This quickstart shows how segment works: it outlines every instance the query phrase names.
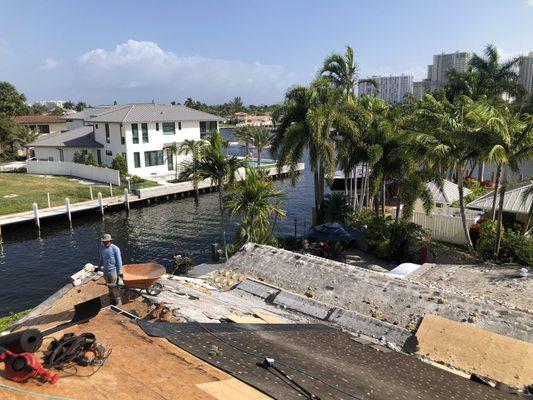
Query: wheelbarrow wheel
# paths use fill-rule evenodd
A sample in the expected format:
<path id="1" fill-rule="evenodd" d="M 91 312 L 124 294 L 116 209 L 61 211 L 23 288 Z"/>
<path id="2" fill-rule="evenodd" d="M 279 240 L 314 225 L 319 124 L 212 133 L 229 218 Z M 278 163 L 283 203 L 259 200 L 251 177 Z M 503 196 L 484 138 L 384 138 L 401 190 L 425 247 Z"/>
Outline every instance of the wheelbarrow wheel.
<path id="1" fill-rule="evenodd" d="M 163 285 L 157 282 L 153 284 L 148 288 L 146 290 L 147 293 L 152 296 L 156 296 L 160 294 L 163 289 Z"/>

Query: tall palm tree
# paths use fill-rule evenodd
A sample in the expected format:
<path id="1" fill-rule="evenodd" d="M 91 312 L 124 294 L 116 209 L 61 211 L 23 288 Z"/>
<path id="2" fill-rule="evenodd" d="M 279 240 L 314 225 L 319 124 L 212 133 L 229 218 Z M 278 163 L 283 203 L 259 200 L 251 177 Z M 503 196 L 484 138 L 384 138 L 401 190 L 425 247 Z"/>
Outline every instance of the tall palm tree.
<path id="1" fill-rule="evenodd" d="M 516 68 L 521 60 L 521 57 L 515 57 L 503 63 L 497 49 L 494 45 L 489 44 L 485 47 L 483 56 L 474 54 L 469 63 L 470 66 L 477 75 L 477 84 L 478 94 L 482 94 L 487 96 L 492 101 L 500 102 L 502 99 L 502 95 L 507 95 L 511 97 L 521 97 L 524 93 L 524 88 L 519 82 L 518 74 Z"/>
<path id="2" fill-rule="evenodd" d="M 250 137 L 251 131 L 251 127 L 249 126 L 243 126 L 238 128 L 237 128 L 234 133 L 235 138 L 245 144 L 245 152 L 247 157 L 249 156 L 250 152 L 250 143 L 251 139 Z"/>
<path id="3" fill-rule="evenodd" d="M 283 105 L 275 112 L 279 122 L 279 126 L 273 137 L 271 150 L 272 154 L 277 159 L 278 169 L 288 165 L 291 172 L 295 171 L 297 165 L 303 157 L 305 151 L 309 150 L 310 167 L 314 175 L 315 199 L 315 208 L 317 212 L 324 196 L 324 185 L 326 177 L 333 178 L 336 162 L 335 145 L 331 132 L 336 120 L 339 116 L 340 105 L 342 101 L 341 93 L 322 78 L 317 78 L 310 87 L 295 86 L 287 91 Z"/>
<path id="4" fill-rule="evenodd" d="M 520 164 L 522 161 L 531 159 L 533 155 L 533 117 L 528 115 L 522 117 L 518 114 L 514 114 L 507 107 L 492 110 L 498 114 L 488 120 L 488 128 L 500 134 L 501 141 L 493 147 L 492 153 L 494 158 L 498 160 L 502 168 L 501 186 L 499 192 L 499 199 L 496 238 L 494 252 L 496 258 L 500 251 L 504 200 L 508 181 L 508 171 L 519 172 Z"/>
<path id="5" fill-rule="evenodd" d="M 230 196 L 228 203 L 228 209 L 232 215 L 242 215 L 242 223 L 239 233 L 239 240 L 241 243 L 252 242 L 269 244 L 272 240 L 273 227 L 271 227 L 270 220 L 271 216 L 282 217 L 286 215 L 281 205 L 285 197 L 285 192 L 276 188 L 273 181 L 267 177 L 266 179 L 260 171 L 254 168 L 247 168 L 245 174 L 244 178 Z"/>
<path id="6" fill-rule="evenodd" d="M 219 205 L 220 221 L 223 238 L 223 242 L 226 259 L 228 258 L 226 233 L 225 226 L 225 212 L 224 195 L 226 186 L 233 186 L 237 177 L 238 169 L 244 166 L 244 162 L 233 156 L 225 156 L 222 149 L 227 146 L 227 142 L 222 138 L 220 132 L 216 131 L 206 138 L 207 144 L 201 150 L 200 156 L 194 160 L 192 159 L 185 162 L 180 177 L 185 180 L 193 180 L 196 191 L 200 181 L 204 179 L 210 179 L 213 185 L 218 188 L 219 198 Z"/>
<path id="7" fill-rule="evenodd" d="M 347 99 L 348 102 L 353 102 L 355 98 L 355 86 L 359 83 L 367 82 L 372 84 L 377 89 L 379 84 L 373 79 L 368 79 L 362 80 L 358 79 L 359 67 L 355 60 L 353 49 L 347 44 L 344 56 L 343 55 L 335 53 L 327 57 L 324 61 L 320 74 L 326 77 L 333 85 L 342 90 Z"/>
<path id="8" fill-rule="evenodd" d="M 483 133 L 482 129 L 475 116 L 475 103 L 466 96 L 460 96 L 450 103 L 446 98 L 436 99 L 431 95 L 426 95 L 417 113 L 418 121 L 416 128 L 417 132 L 415 140 L 418 147 L 424 149 L 424 162 L 429 168 L 433 168 L 438 171 L 451 169 L 457 173 L 458 181 L 460 211 L 463 229 L 469 252 L 475 253 L 466 220 L 464 197 L 464 180 L 465 168 L 469 160 L 479 157 L 478 143 Z"/>
<path id="9" fill-rule="evenodd" d="M 272 144 L 272 135 L 269 129 L 262 127 L 252 127 L 249 134 L 250 144 L 256 148 L 257 154 L 257 163 L 260 168 L 261 165 L 261 156 L 264 149 L 268 146 Z"/>

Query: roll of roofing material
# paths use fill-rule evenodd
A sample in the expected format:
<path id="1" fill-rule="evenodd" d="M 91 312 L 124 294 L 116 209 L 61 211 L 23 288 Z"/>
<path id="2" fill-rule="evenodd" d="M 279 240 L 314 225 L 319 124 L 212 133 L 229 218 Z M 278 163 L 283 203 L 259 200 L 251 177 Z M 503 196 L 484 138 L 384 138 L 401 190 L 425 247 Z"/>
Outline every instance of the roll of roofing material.
<path id="1" fill-rule="evenodd" d="M 37 351 L 41 347 L 43 339 L 43 335 L 39 330 L 35 329 L 28 329 L 26 330 L 12 333 L 4 336 L 0 336 L 0 347 L 3 347 L 15 353 L 22 353 L 27 352 L 32 353 Z"/>

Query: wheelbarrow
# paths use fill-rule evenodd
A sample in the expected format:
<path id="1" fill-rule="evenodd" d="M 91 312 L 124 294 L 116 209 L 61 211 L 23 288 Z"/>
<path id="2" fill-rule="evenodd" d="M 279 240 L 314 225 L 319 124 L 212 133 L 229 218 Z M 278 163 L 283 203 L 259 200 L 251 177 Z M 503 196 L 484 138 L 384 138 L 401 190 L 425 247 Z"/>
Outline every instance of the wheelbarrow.
<path id="1" fill-rule="evenodd" d="M 123 276 L 122 280 L 127 288 L 131 288 L 145 290 L 149 295 L 156 296 L 163 290 L 163 285 L 157 282 L 156 282 L 166 271 L 162 265 L 155 263 L 143 263 L 141 264 L 127 264 L 123 265 Z"/>

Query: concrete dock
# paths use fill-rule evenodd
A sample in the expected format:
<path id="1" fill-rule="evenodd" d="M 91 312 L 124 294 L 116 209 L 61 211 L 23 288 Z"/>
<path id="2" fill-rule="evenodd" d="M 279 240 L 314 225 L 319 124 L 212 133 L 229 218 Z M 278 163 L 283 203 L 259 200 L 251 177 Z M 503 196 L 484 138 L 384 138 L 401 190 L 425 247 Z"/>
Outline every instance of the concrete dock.
<path id="1" fill-rule="evenodd" d="M 58 206 L 39 209 L 34 209 L 30 211 L 0 216 L 0 236 L 1 234 L 1 228 L 4 226 L 33 222 L 40 228 L 40 220 L 63 215 L 72 220 L 72 214 L 89 211 L 98 211 L 103 215 L 107 208 L 119 206 L 123 206 L 127 209 L 133 204 L 159 198 L 165 198 L 170 199 L 171 197 L 186 196 L 194 193 L 195 189 L 192 181 L 176 183 L 135 190 L 134 193 L 124 193 L 120 195 Z M 289 168 L 285 167 L 278 171 L 277 167 L 267 168 L 268 175 L 277 178 L 282 178 L 289 175 Z M 216 189 L 209 178 L 198 183 L 199 194 L 210 192 Z M 244 175 L 244 169 L 242 168 L 237 173 L 237 181 L 243 180 Z M 299 163 L 296 169 L 298 173 L 306 167 L 303 163 Z"/>

